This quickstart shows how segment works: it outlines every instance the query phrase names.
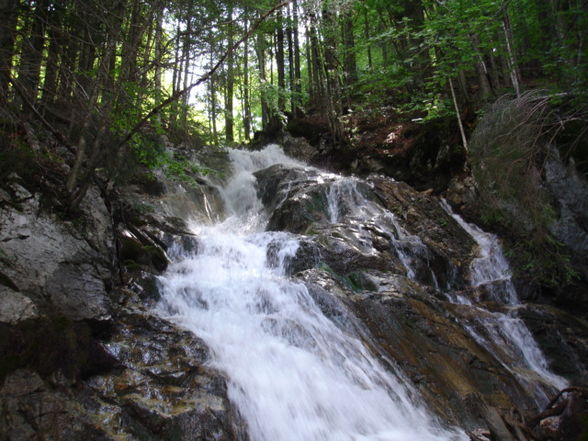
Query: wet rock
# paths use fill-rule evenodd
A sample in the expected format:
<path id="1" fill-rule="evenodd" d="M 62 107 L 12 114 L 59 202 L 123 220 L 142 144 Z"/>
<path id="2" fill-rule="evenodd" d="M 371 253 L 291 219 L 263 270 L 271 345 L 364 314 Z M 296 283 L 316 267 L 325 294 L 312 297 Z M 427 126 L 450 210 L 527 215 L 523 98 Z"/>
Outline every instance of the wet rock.
<path id="1" fill-rule="evenodd" d="M 71 382 L 77 382 L 95 374 L 106 372 L 115 367 L 117 363 L 105 350 L 101 340 L 108 337 L 110 322 L 88 321 L 74 321 L 62 315 L 45 315 L 24 320 L 12 325 L 0 323 L 0 379 L 18 369 L 32 369 L 44 378 L 52 378 L 59 375 Z"/>
<path id="2" fill-rule="evenodd" d="M 156 272 L 164 271 L 167 267 L 169 260 L 164 250 L 157 244 L 149 241 L 147 245 L 141 241 L 134 235 L 128 234 L 120 239 L 120 249 L 119 254 L 123 264 L 134 268 L 137 265 L 142 265 L 148 268 L 152 268 Z"/>
<path id="3" fill-rule="evenodd" d="M 471 236 L 460 227 L 454 219 L 443 210 L 437 198 L 416 191 L 406 184 L 382 177 L 376 177 L 371 179 L 374 185 L 374 191 L 386 208 L 396 214 L 399 222 L 410 233 L 419 237 L 426 246 L 431 254 L 427 256 L 428 264 L 432 269 L 442 287 L 450 287 L 458 289 L 466 284 L 469 262 L 476 252 L 476 245 Z"/>
<path id="4" fill-rule="evenodd" d="M 323 310 L 337 323 L 344 323 L 357 329 L 367 328 L 369 333 L 359 331 L 367 339 L 366 343 L 377 352 L 381 352 L 383 360 L 392 359 L 412 381 L 429 405 L 447 420 L 472 431 L 480 426 L 489 427 L 488 416 L 478 411 L 470 404 L 470 400 L 482 400 L 493 408 L 506 411 L 512 407 L 534 409 L 534 402 L 513 376 L 483 348 L 478 345 L 460 325 L 452 311 L 453 306 L 436 295 L 431 289 L 401 275 L 374 271 L 364 271 L 365 277 L 371 279 L 372 285 L 360 290 L 353 290 L 331 273 L 314 269 L 299 274 Z M 347 317 L 347 309 L 353 312 L 361 324 L 355 326 L 353 320 Z"/>
<path id="5" fill-rule="evenodd" d="M 578 173 L 574 164 L 564 164 L 557 149 L 553 146 L 548 148 L 547 158 L 545 164 L 544 178 L 546 187 L 553 197 L 558 215 L 557 219 L 548 227 L 555 238 L 567 246 L 573 253 L 575 265 L 584 278 L 584 280 L 588 280 L 588 181 Z"/>
<path id="6" fill-rule="evenodd" d="M 289 156 L 303 161 L 307 163 L 312 163 L 314 159 L 318 154 L 318 150 L 309 143 L 305 137 L 294 137 L 287 133 L 282 136 L 281 143 L 285 153 Z"/>
<path id="7" fill-rule="evenodd" d="M 72 396 L 41 379 L 36 373 L 25 369 L 14 372 L 6 378 L 0 392 L 0 406 L 3 410 L 0 414 L 0 432 L 4 441 L 32 441 L 43 440 L 50 441 L 69 440 L 76 441 L 99 440 L 112 440 L 112 438 L 95 426 L 92 415 L 83 411 Z"/>
<path id="8" fill-rule="evenodd" d="M 449 203 L 460 211 L 467 207 L 472 205 L 475 201 L 477 196 L 477 192 L 474 177 L 467 175 L 456 175 L 451 180 L 445 193 L 445 197 Z"/>
<path id="9" fill-rule="evenodd" d="M 109 351 L 124 367 L 119 373 L 94 378 L 88 382 L 89 402 L 102 430 L 110 434 L 119 434 L 146 439 L 169 440 L 196 440 L 207 441 L 211 439 L 226 441 L 235 439 L 234 431 L 240 424 L 228 402 L 225 379 L 217 372 L 203 365 L 208 359 L 208 350 L 202 341 L 189 332 L 182 331 L 160 319 L 149 315 L 133 314 L 122 318 L 117 331 L 107 346 Z"/>
<path id="10" fill-rule="evenodd" d="M 537 342 L 543 351 L 548 357 L 551 369 L 557 374 L 569 379 L 574 384 L 585 384 L 588 378 L 588 324 L 581 318 L 552 307 L 544 305 L 531 304 L 519 309 L 520 315 L 533 334 Z"/>
<path id="11" fill-rule="evenodd" d="M 327 192 L 328 188 L 325 182 L 325 178 L 315 169 L 290 168 L 279 165 L 275 165 L 255 173 L 257 181 L 258 192 L 265 207 L 271 215 L 267 227 L 267 231 L 287 231 L 293 233 L 302 233 L 309 229 L 313 224 L 328 222 Z"/>
<path id="12" fill-rule="evenodd" d="M 133 276 L 133 278 L 128 282 L 129 290 L 136 294 L 139 299 L 129 299 L 145 306 L 152 306 L 162 298 L 159 289 L 159 283 L 157 279 L 157 276 L 150 272 L 146 271 L 139 271 L 139 273 Z"/>
<path id="13" fill-rule="evenodd" d="M 386 246 L 378 246 L 381 236 L 377 234 L 377 230 L 371 230 L 359 227 L 351 224 L 347 225 L 342 224 L 336 226 L 328 227 L 317 232 L 316 241 L 321 247 L 321 261 L 338 274 L 345 275 L 361 269 L 394 270 L 404 274 L 404 269 L 393 253 L 389 237 Z"/>
<path id="14" fill-rule="evenodd" d="M 527 426 L 532 432 L 533 436 L 537 439 L 547 439 L 557 441 L 583 441 L 588 434 L 588 429 L 586 422 L 588 415 L 588 391 L 584 388 L 576 388 L 572 387 L 561 391 L 542 412 L 529 419 Z"/>

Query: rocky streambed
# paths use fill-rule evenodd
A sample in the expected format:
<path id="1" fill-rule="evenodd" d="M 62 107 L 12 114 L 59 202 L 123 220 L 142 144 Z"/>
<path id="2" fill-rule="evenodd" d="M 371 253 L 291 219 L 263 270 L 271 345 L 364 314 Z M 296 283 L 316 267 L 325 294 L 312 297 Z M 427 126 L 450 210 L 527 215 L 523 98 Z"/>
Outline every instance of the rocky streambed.
<path id="1" fill-rule="evenodd" d="M 578 411 L 548 416 L 528 426 L 529 417 L 539 413 L 564 384 L 586 384 L 588 350 L 586 321 L 549 306 L 507 301 L 494 293 L 504 291 L 505 280 L 490 277 L 477 284 L 472 280 L 472 262 L 480 258 L 481 244 L 435 197 L 381 175 L 362 180 L 323 172 L 284 156 L 276 145 L 259 153 L 233 152 L 220 161 L 232 161 L 232 172 L 221 182 L 204 182 L 197 190 L 163 181 L 127 187 L 114 199 L 92 189 L 75 221 L 62 216 L 15 174 L 3 187 L 0 196 L 0 344 L 2 385 L 0 391 L 0 440 L 64 439 L 217 440 L 271 439 L 330 439 L 328 433 L 338 433 L 337 439 L 408 439 L 411 427 L 396 436 L 389 431 L 394 420 L 421 426 L 421 439 L 492 439 L 498 441 L 535 439 L 573 439 Z M 272 387 L 277 366 L 295 366 L 294 362 L 268 366 L 262 363 L 283 350 L 284 358 L 295 352 L 333 361 L 287 372 L 304 379 L 302 390 L 284 386 L 281 398 Z M 350 404 L 342 410 L 328 399 L 334 394 L 327 388 L 321 401 L 311 401 L 313 412 L 295 407 L 308 398 L 297 393 L 320 394 L 322 372 L 351 383 Z M 251 291 L 251 303 L 243 306 L 260 324 L 259 328 L 231 329 L 243 317 L 227 307 L 241 301 Z M 240 358 L 239 346 L 254 354 L 257 340 L 271 336 L 270 350 L 250 359 Z M 551 377 L 536 369 L 523 349 L 530 345 L 539 352 Z M 294 433 L 310 414 L 314 424 L 333 424 L 336 429 Z M 211 242 L 211 229 L 221 221 L 229 242 Z M 359 405 L 381 410 L 368 412 L 363 419 L 344 415 Z M 218 282 L 226 276 L 234 299 Z M 273 396 L 273 401 L 256 401 L 255 393 Z M 280 401 L 286 414 L 270 412 L 264 405 L 280 408 Z M 222 251 L 230 260 L 206 260 Z M 246 345 L 235 339 L 252 331 Z M 245 359 L 255 370 L 239 369 Z M 276 425 L 285 414 L 288 428 Z M 516 319 L 518 328 L 501 329 Z M 298 309 L 312 312 L 313 322 L 305 316 Z M 256 386 L 255 377 L 269 369 Z M 232 269 L 218 275 L 218 268 Z"/>

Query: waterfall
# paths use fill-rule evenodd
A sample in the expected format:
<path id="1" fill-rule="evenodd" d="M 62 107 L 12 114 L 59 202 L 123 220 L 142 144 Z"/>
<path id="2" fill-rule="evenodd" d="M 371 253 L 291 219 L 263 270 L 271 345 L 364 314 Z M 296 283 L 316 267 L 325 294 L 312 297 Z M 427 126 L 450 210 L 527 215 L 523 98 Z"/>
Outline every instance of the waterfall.
<path id="1" fill-rule="evenodd" d="M 487 292 L 491 300 L 507 307 L 507 312 L 489 311 L 464 296 L 449 296 L 452 301 L 474 307 L 481 312 L 478 322 L 484 332 L 480 332 L 471 325 L 465 326 L 473 338 L 497 357 L 498 361 L 524 383 L 528 380 L 519 373 L 520 368 L 531 370 L 545 386 L 537 390 L 537 401 L 544 406 L 548 400 L 546 392 L 553 388 L 559 390 L 567 387 L 567 381 L 549 370 L 548 363 L 540 348 L 522 319 L 517 316 L 517 309 L 520 303 L 512 278 L 511 270 L 496 236 L 483 231 L 478 227 L 467 222 L 453 211 L 446 201 L 442 200 L 441 205 L 474 240 L 478 246 L 478 256 L 470 264 L 470 283 L 473 288 L 482 288 Z"/>
<path id="2" fill-rule="evenodd" d="M 363 229 L 365 224 L 372 223 L 385 232 L 389 238 L 391 246 L 406 271 L 406 275 L 411 279 L 415 279 L 417 275 L 415 261 L 417 257 L 424 257 L 427 253 L 427 248 L 418 236 L 409 234 L 400 224 L 394 214 L 366 198 L 358 187 L 360 181 L 356 178 L 350 177 L 336 176 L 334 180 L 329 187 L 327 194 L 327 202 L 330 223 L 354 223 Z"/>
<path id="3" fill-rule="evenodd" d="M 253 172 L 277 163 L 300 168 L 304 165 L 285 156 L 276 145 L 259 152 L 230 151 L 234 173 L 221 191 L 226 204 L 227 219 L 215 225 L 193 225 L 199 244 L 197 253 L 175 251 L 176 259 L 161 278 L 162 299 L 158 307 L 159 314 L 192 331 L 211 348 L 210 364 L 227 375 L 229 398 L 246 422 L 249 438 L 253 441 L 460 441 L 468 439 L 461 430 L 443 427 L 419 401 L 417 393 L 401 373 L 389 366 L 385 367 L 356 334 L 337 325 L 324 315 L 304 284 L 286 276 L 284 262 L 296 252 L 299 241 L 295 234 L 264 231 L 267 218 L 255 189 Z M 341 221 L 344 210 L 334 204 L 331 213 L 332 222 Z M 278 264 L 268 262 L 268 246 L 277 247 Z M 353 195 L 356 187 L 345 184 L 332 192 L 343 191 Z M 386 213 L 388 224 L 395 229 L 392 216 Z"/>

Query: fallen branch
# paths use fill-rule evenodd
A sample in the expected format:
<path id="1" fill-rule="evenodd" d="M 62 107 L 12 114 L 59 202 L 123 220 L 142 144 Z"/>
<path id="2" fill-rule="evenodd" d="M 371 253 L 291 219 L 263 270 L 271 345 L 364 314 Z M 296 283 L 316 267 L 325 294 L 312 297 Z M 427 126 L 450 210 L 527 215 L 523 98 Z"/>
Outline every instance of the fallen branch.
<path id="1" fill-rule="evenodd" d="M 527 422 L 527 427 L 532 430 L 542 420 L 548 417 L 558 415 L 562 413 L 566 407 L 567 403 L 565 401 L 556 406 L 555 405 L 564 393 L 575 392 L 579 392 L 584 395 L 588 395 L 588 389 L 579 387 L 570 387 L 562 390 L 555 396 L 545 408 L 545 410 L 534 417 Z"/>

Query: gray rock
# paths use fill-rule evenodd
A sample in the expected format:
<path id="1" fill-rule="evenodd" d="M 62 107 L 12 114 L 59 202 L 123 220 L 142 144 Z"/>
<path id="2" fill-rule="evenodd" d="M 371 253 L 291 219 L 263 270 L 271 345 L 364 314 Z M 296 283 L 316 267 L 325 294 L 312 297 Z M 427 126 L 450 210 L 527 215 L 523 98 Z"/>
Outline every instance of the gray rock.
<path id="1" fill-rule="evenodd" d="M 31 299 L 7 287 L 0 286 L 0 322 L 14 325 L 25 320 L 38 317 L 38 311 Z"/>
<path id="2" fill-rule="evenodd" d="M 577 254 L 584 262 L 588 263 L 588 183 L 583 177 L 579 175 L 573 163 L 565 165 L 561 159 L 558 150 L 551 146 L 548 150 L 548 156 L 545 166 L 545 181 L 548 189 L 554 197 L 559 209 L 558 219 L 551 225 L 550 229 L 554 236 Z"/>
<path id="3" fill-rule="evenodd" d="M 95 425 L 92 415 L 85 412 L 78 403 L 53 385 L 48 384 L 32 371 L 22 369 L 14 372 L 5 379 L 4 384 L 0 391 L 0 406 L 3 410 L 0 414 L 0 432 L 4 441 L 58 441 L 66 439 L 72 441 L 103 440 L 112 439 L 107 437 Z"/>
<path id="4" fill-rule="evenodd" d="M 20 203 L 20 208 L 4 207 L 0 208 L 0 237 L 3 259 L 0 259 L 0 272 L 14 282 L 20 291 L 36 303 L 39 308 L 56 307 L 71 319 L 101 318 L 109 314 L 109 303 L 105 283 L 110 277 L 108 243 L 112 243 L 111 232 L 104 214 L 97 203 L 95 213 L 101 213 L 96 218 L 91 217 L 93 225 L 87 228 L 93 230 L 93 236 L 87 241 L 84 227 L 76 228 L 72 225 L 59 220 L 56 216 L 41 210 L 39 195 L 32 196 L 28 197 Z M 26 194 L 24 190 L 19 190 L 22 196 Z"/>

